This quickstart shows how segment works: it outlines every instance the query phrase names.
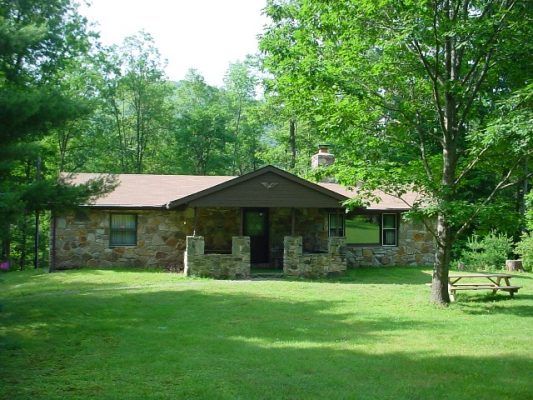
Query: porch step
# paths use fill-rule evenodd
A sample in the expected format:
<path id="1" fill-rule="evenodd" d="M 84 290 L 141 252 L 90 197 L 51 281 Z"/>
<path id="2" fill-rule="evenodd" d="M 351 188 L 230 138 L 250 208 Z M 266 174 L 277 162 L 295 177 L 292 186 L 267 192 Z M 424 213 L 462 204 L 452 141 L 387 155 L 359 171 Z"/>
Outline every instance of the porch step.
<path id="1" fill-rule="evenodd" d="M 267 271 L 263 272 L 259 271 L 251 271 L 250 276 L 252 279 L 255 278 L 267 278 L 271 279 L 273 278 L 277 278 L 279 279 L 284 277 L 284 275 L 283 271 L 277 272 Z"/>

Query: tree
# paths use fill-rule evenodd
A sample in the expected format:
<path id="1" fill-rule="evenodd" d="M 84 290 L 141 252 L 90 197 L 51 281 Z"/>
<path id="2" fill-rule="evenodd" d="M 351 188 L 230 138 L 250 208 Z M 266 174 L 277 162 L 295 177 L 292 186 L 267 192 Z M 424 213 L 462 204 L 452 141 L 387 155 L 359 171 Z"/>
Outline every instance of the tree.
<path id="1" fill-rule="evenodd" d="M 175 134 L 175 154 L 179 154 L 179 160 L 181 169 L 184 173 L 201 174 L 223 173 L 228 170 L 228 165 L 231 165 L 230 158 L 226 153 L 226 144 L 232 140 L 226 128 L 228 123 L 229 117 L 227 110 L 223 103 L 223 98 L 220 89 L 208 85 L 200 74 L 191 69 L 184 80 L 177 83 L 176 99 L 177 115 Z"/>
<path id="2" fill-rule="evenodd" d="M 316 120 L 324 136 L 338 144 L 339 179 L 351 185 L 363 181 L 368 189 L 379 187 L 399 196 L 409 187 L 426 194 L 425 207 L 416 204 L 412 214 L 424 217 L 427 227 L 435 236 L 437 248 L 433 273 L 432 301 L 442 304 L 449 303 L 447 284 L 452 244 L 496 197 L 501 191 L 528 178 L 520 167 L 531 153 L 531 126 L 520 125 L 515 129 L 501 129 L 505 124 L 493 124 L 496 116 L 516 125 L 498 110 L 499 105 L 528 83 L 527 65 L 531 65 L 531 9 L 523 1 L 472 0 L 359 1 L 291 0 L 285 1 L 269 1 L 266 11 L 272 20 L 261 41 L 261 48 L 266 54 L 265 65 L 274 75 L 280 89 L 297 88 L 297 95 L 289 91 L 290 101 L 306 105 L 298 107 Z M 484 197 L 464 198 L 463 191 L 476 189 L 476 177 L 488 168 L 496 174 L 484 182 L 492 187 L 482 190 Z M 431 217 L 437 217 L 436 229 L 429 221 Z"/>
<path id="3" fill-rule="evenodd" d="M 258 154 L 261 148 L 261 139 L 264 127 L 262 102 L 256 99 L 256 90 L 259 84 L 259 79 L 252 71 L 250 58 L 244 62 L 238 62 L 230 64 L 224 80 L 224 85 L 222 93 L 222 98 L 227 108 L 228 118 L 226 130 L 232 136 L 229 150 L 232 155 L 231 160 L 231 170 L 227 172 L 234 175 L 240 175 L 257 169 L 259 163 Z"/>
<path id="4" fill-rule="evenodd" d="M 169 101 L 173 91 L 172 85 L 166 81 L 163 62 L 151 36 L 145 32 L 126 38 L 121 47 L 111 47 L 107 53 L 107 60 L 102 61 L 103 89 L 102 93 L 105 103 L 104 113 L 99 117 L 111 122 L 112 129 L 108 134 L 114 139 L 116 154 L 119 162 L 120 172 L 128 172 L 141 173 L 145 170 L 146 157 L 151 151 L 155 152 L 155 146 L 158 139 L 165 135 L 170 135 L 173 115 Z M 111 138 L 106 137 L 108 143 Z"/>
<path id="5" fill-rule="evenodd" d="M 92 44 L 91 35 L 87 30 L 85 20 L 77 12 L 75 3 L 67 0 L 1 1 L 0 6 L 0 155 L 0 237 L 2 241 L 2 258 L 9 258 L 11 225 L 25 213 L 36 212 L 37 217 L 44 208 L 53 209 L 55 204 L 62 207 L 83 201 L 100 189 L 105 190 L 105 181 L 100 181 L 95 186 L 69 189 L 52 176 L 43 175 L 42 179 L 35 179 L 35 170 L 29 171 L 40 157 L 42 151 L 39 141 L 49 133 L 51 129 L 61 127 L 87 112 L 86 107 L 75 98 L 69 96 L 58 89 L 58 75 L 68 62 L 86 53 Z"/>

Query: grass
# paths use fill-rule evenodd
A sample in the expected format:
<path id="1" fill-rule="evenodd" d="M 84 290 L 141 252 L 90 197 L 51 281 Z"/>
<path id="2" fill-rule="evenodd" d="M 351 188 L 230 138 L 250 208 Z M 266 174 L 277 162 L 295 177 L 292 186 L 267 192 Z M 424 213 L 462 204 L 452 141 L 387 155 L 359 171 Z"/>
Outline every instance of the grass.
<path id="1" fill-rule="evenodd" d="M 221 281 L 185 278 L 179 275 L 152 271 L 113 270 L 81 270 L 48 274 L 41 271 L 13 272 L 0 275 L 0 302 L 3 308 L 0 314 L 0 398 L 11 399 L 433 399 L 533 399 L 533 346 L 533 273 L 517 274 L 512 283 L 524 286 L 513 300 L 506 294 L 459 293 L 457 302 L 446 308 L 435 307 L 428 302 L 429 290 L 424 284 L 431 279 L 426 270 L 413 268 L 350 270 L 347 276 L 331 280 L 309 281 L 301 280 Z"/>

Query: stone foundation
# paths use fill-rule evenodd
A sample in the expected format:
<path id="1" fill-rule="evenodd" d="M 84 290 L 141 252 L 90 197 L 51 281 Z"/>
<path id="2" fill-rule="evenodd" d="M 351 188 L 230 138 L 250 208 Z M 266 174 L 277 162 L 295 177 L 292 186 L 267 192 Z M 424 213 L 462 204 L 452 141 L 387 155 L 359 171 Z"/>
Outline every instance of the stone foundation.
<path id="1" fill-rule="evenodd" d="M 433 265 L 435 254 L 435 243 L 432 235 L 430 234 L 422 223 L 414 223 L 410 221 L 401 221 L 399 229 L 399 239 L 398 246 L 368 246 L 346 245 L 345 254 L 348 264 L 350 268 L 362 266 L 414 266 Z"/>
<path id="2" fill-rule="evenodd" d="M 284 256 L 283 260 L 284 266 L 283 268 L 285 275 L 314 278 L 340 274 L 346 271 L 347 267 L 346 261 L 341 253 L 344 246 L 344 238 L 340 237 L 330 237 L 328 241 L 328 250 L 324 253 L 303 253 L 303 240 L 301 236 L 286 236 L 284 239 Z"/>
<path id="3" fill-rule="evenodd" d="M 192 276 L 209 277 L 217 279 L 237 279 L 248 278 L 250 275 L 250 237 L 236 236 L 232 238 L 232 254 L 205 254 L 205 246 L 204 237 L 200 236 L 187 236 L 186 241 L 186 250 L 184 260 L 185 267 L 184 271 L 187 276 Z"/>

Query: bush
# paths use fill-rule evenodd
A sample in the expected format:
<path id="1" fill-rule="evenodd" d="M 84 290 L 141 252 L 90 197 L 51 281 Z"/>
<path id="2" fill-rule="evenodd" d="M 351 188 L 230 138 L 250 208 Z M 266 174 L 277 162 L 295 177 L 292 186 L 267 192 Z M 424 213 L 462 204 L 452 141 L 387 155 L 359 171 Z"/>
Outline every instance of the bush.
<path id="1" fill-rule="evenodd" d="M 522 233 L 521 241 L 516 244 L 515 248 L 515 252 L 521 256 L 523 266 L 525 270 L 532 271 L 533 269 L 533 236 L 531 232 L 529 233 Z"/>
<path id="2" fill-rule="evenodd" d="M 488 270 L 503 269 L 505 265 L 505 261 L 513 249 L 513 243 L 511 238 L 504 234 L 498 234 L 493 231 L 486 236 L 480 239 L 478 235 L 473 235 L 468 239 L 467 248 L 461 256 L 467 270 Z"/>

